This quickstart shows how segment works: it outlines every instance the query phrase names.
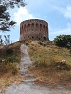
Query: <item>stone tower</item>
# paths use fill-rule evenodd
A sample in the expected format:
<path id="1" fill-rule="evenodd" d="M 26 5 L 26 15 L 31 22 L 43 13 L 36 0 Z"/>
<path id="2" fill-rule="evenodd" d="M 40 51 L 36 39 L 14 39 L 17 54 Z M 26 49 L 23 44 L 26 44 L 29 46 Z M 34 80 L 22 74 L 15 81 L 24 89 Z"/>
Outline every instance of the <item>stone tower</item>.
<path id="1" fill-rule="evenodd" d="M 20 41 L 31 40 L 39 40 L 44 41 L 45 40 L 49 40 L 48 35 L 48 23 L 46 21 L 38 19 L 29 19 L 31 20 L 26 20 L 22 22 L 21 21 L 20 28 Z"/>

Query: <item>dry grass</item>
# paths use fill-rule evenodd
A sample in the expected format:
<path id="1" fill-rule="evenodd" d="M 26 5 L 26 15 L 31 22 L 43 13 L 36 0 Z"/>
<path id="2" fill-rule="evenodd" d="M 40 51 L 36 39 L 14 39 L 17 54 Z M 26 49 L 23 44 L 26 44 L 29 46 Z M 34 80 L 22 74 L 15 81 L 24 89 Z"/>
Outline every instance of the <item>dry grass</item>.
<path id="1" fill-rule="evenodd" d="M 37 81 L 35 82 L 43 82 L 48 84 L 49 85 L 55 86 L 59 85 L 63 85 L 71 89 L 71 70 L 67 71 L 69 70 L 58 70 L 53 66 L 56 61 L 60 61 L 64 59 L 66 60 L 66 64 L 71 66 L 71 54 L 70 54 L 68 49 L 64 48 L 61 48 L 56 46 L 49 42 L 44 42 L 45 45 L 42 44 L 44 43 L 40 44 L 39 42 L 35 41 L 29 41 L 30 42 L 27 42 L 28 47 L 29 45 L 29 54 L 34 66 L 29 69 L 31 74 L 37 78 Z M 7 71 L 3 71 L 6 73 L 1 72 L 0 75 L 0 88 L 3 88 L 10 85 L 10 84 L 14 82 L 19 83 L 23 80 L 26 78 L 21 78 L 21 75 L 20 77 L 17 73 L 17 75 L 13 75 L 12 73 L 12 69 L 14 69 L 15 72 L 16 70 L 15 71 L 16 67 L 17 66 L 13 66 L 8 64 L 7 66 L 6 64 L 6 67 Z M 20 43 L 17 43 L 10 45 L 9 48 L 12 48 L 17 57 L 16 56 L 16 61 L 19 62 L 20 58 Z"/>
<path id="2" fill-rule="evenodd" d="M 70 54 L 68 49 L 66 48 L 61 48 L 54 45 L 47 44 L 45 47 L 41 45 L 36 41 L 32 41 L 29 46 L 29 54 L 31 59 L 34 63 L 38 63 L 42 65 L 43 64 L 44 66 L 44 62 L 47 66 L 48 65 L 51 63 L 52 65 L 52 62 L 60 61 L 61 63 L 62 60 L 66 60 L 66 63 L 70 65 L 71 65 L 71 54 Z"/>
<path id="3" fill-rule="evenodd" d="M 61 71 L 56 71 L 55 69 L 51 68 L 37 67 L 33 67 L 29 68 L 31 74 L 35 77 L 36 77 L 37 80 L 34 82 L 39 83 L 43 84 L 42 83 L 49 85 L 48 86 L 56 87 L 61 85 L 62 86 L 68 89 L 71 89 L 71 71 L 63 71 L 65 70 Z"/>
<path id="4" fill-rule="evenodd" d="M 5 60 L 5 61 L 1 67 L 0 65 L 0 88 L 4 88 L 3 89 L 11 84 L 11 83 L 16 82 L 18 83 L 22 80 L 24 79 L 20 76 L 19 75 L 18 71 L 19 69 L 20 55 L 20 42 L 15 42 L 17 43 L 14 43 L 4 47 L 3 49 L 0 49 L 0 60 L 4 60 Z M 13 53 L 9 55 L 6 54 L 6 52 L 8 49 L 12 49 L 13 51 Z M 10 61 L 10 59 L 11 59 L 11 60 Z M 1 64 L 1 61 L 0 62 Z M 12 61 L 12 62 L 11 63 L 11 61 Z"/>
<path id="5" fill-rule="evenodd" d="M 71 70 L 67 70 L 67 67 L 65 69 L 61 70 L 57 69 L 57 66 L 54 66 L 54 65 L 57 61 L 60 62 L 63 60 L 66 60 L 66 66 L 69 66 L 68 68 L 71 68 L 70 65 L 71 67 L 71 54 L 69 53 L 69 49 L 65 48 L 58 47 L 49 42 L 43 42 L 45 43 L 45 47 L 42 43 L 40 46 L 40 43 L 36 41 L 33 41 L 29 43 L 29 51 L 28 49 L 30 57 L 33 63 L 33 66 L 35 67 L 30 68 L 30 72 L 36 77 L 37 77 L 38 80 L 36 81 L 42 81 L 40 82 L 49 83 L 47 84 L 55 86 L 59 85 L 63 85 L 69 88 L 70 87 L 71 89 L 71 80 L 70 82 L 71 76 Z M 60 67 L 62 67 L 61 65 Z"/>
<path id="6" fill-rule="evenodd" d="M 2 75 L 0 75 L 0 89 L 4 89 L 3 90 L 7 88 L 5 87 L 7 87 L 13 83 L 18 84 L 22 81 L 24 81 L 26 79 L 22 77 L 18 74 L 16 75 L 14 75 L 10 72 L 8 72 Z"/>
<path id="7" fill-rule="evenodd" d="M 3 90 L 7 88 L 5 87 L 7 87 L 13 83 L 18 84 L 22 81 L 23 81 L 27 78 L 24 77 L 24 79 L 19 73 L 19 67 L 18 69 L 15 63 L 6 63 L 8 64 L 4 64 L 1 68 L 0 66 L 0 88 Z"/>

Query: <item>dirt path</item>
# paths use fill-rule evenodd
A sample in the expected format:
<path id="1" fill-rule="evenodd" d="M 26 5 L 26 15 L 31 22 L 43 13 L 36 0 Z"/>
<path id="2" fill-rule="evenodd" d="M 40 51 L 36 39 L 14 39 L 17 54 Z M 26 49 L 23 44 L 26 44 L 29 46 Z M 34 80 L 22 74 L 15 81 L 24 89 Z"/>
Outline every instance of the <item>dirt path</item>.
<path id="1" fill-rule="evenodd" d="M 29 74 L 28 69 L 28 68 L 31 64 L 31 62 L 29 58 L 28 52 L 27 51 L 28 47 L 26 45 L 22 44 L 21 47 L 21 58 L 20 67 L 20 71 L 21 75 L 25 76 Z"/>
<path id="2" fill-rule="evenodd" d="M 63 88 L 59 87 L 56 89 L 51 89 L 47 87 L 35 85 L 34 82 L 35 78 L 33 78 L 30 74 L 28 70 L 28 68 L 31 64 L 31 62 L 29 58 L 28 52 L 27 51 L 28 47 L 26 45 L 22 44 L 21 47 L 21 57 L 20 68 L 20 72 L 22 76 L 26 76 L 27 78 L 28 79 L 22 82 L 18 85 L 13 84 L 7 88 L 6 93 L 4 94 L 71 94 L 71 91 L 67 90 L 66 90 Z M 0 94 L 2 94 L 1 92 Z"/>

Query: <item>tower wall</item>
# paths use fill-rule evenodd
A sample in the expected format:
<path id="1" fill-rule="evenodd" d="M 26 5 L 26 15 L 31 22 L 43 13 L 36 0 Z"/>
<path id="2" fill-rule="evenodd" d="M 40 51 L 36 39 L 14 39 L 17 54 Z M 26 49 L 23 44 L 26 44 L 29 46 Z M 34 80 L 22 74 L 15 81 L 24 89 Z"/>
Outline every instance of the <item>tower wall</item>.
<path id="1" fill-rule="evenodd" d="M 42 41 L 50 39 L 48 37 L 48 23 L 46 21 L 37 19 L 31 19 L 29 20 L 28 20 L 21 22 L 20 27 L 20 41 L 31 40 L 41 40 Z"/>

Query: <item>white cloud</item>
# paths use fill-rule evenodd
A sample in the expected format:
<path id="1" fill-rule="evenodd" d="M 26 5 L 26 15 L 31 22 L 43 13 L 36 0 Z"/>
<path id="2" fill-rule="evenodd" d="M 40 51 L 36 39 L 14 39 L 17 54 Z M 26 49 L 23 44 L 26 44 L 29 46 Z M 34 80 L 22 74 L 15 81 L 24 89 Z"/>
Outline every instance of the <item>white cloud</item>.
<path id="1" fill-rule="evenodd" d="M 71 6 L 67 5 L 66 7 L 61 7 L 52 5 L 53 10 L 56 10 L 64 15 L 65 18 L 67 18 L 71 19 Z"/>
<path id="2" fill-rule="evenodd" d="M 71 6 L 67 6 L 65 10 L 64 17 L 69 18 L 71 19 Z"/>
<path id="3" fill-rule="evenodd" d="M 28 12 L 28 10 L 24 7 L 25 8 L 21 7 L 20 7 L 17 12 L 14 13 L 14 19 L 17 23 L 19 26 L 20 22 L 21 22 L 28 19 L 32 19 L 35 18 L 32 14 Z"/>

